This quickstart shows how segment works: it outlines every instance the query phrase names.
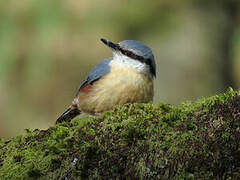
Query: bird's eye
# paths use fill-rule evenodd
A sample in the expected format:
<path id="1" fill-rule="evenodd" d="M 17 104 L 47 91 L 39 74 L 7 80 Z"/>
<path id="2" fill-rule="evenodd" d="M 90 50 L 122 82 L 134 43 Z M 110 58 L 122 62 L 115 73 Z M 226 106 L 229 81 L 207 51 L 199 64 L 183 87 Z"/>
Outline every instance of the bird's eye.
<path id="1" fill-rule="evenodd" d="M 132 53 L 132 57 L 135 59 L 138 59 L 137 55 L 133 54 Z"/>
<path id="2" fill-rule="evenodd" d="M 132 56 L 132 53 L 130 52 L 127 53 L 128 56 Z"/>

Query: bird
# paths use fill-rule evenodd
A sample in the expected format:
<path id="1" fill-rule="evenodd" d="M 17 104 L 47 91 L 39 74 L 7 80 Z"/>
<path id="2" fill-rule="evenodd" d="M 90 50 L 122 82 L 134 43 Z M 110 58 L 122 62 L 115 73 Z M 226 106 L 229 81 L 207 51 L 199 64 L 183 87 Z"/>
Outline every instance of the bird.
<path id="1" fill-rule="evenodd" d="M 112 57 L 104 60 L 95 67 L 81 84 L 72 103 L 60 117 L 56 120 L 56 124 L 63 122 L 68 122 L 77 116 L 83 113 L 85 114 L 94 115 L 99 114 L 105 111 L 110 110 L 116 105 L 123 105 L 129 103 L 147 103 L 153 101 L 154 90 L 153 83 L 154 79 L 156 76 L 156 65 L 154 56 L 151 49 L 147 46 L 136 40 L 125 40 L 118 43 L 114 43 L 108 40 L 101 38 L 101 41 L 112 50 Z"/>

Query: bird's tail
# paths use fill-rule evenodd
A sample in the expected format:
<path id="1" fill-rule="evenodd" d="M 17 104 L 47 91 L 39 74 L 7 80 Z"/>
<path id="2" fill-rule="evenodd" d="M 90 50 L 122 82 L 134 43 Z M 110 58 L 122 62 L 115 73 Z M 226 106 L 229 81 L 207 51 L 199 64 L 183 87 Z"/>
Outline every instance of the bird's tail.
<path id="1" fill-rule="evenodd" d="M 56 124 L 63 122 L 68 122 L 75 117 L 80 114 L 80 111 L 75 107 L 71 106 L 56 120 Z"/>

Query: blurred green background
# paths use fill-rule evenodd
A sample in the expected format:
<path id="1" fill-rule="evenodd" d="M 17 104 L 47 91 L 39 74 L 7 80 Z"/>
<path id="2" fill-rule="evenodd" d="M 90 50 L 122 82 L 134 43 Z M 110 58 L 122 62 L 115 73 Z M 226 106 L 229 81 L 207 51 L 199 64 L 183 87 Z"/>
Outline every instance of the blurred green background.
<path id="1" fill-rule="evenodd" d="M 240 8 L 238 0 L 183 0 L 179 1 L 159 0 L 123 0 L 119 1 L 105 0 L 7 0 L 0 0 L 0 137 L 9 137 L 20 134 L 27 128 L 36 129 L 34 128 L 45 129 L 54 124 L 57 118 L 71 102 L 81 82 L 93 67 L 102 60 L 111 56 L 111 51 L 98 40 L 103 37 L 114 42 L 118 42 L 127 39 L 134 39 L 142 42 L 152 48 L 157 64 L 157 78 L 155 82 L 155 94 L 154 103 L 162 102 L 172 104 L 178 104 L 186 100 L 194 100 L 203 96 L 208 96 L 225 91 L 230 86 L 236 89 L 240 87 Z"/>

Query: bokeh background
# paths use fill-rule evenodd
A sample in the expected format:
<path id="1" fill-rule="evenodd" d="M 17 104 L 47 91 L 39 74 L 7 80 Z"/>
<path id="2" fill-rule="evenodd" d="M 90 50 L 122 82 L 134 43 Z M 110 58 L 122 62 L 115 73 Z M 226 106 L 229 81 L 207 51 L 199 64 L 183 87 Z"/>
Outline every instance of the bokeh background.
<path id="1" fill-rule="evenodd" d="M 177 104 L 187 100 L 195 100 L 201 97 L 223 92 L 230 86 L 236 89 L 240 87 L 240 9 L 239 0 L 157 0 L 123 0 L 119 1 L 107 0 L 6 0 L 0 0 L 0 137 L 9 137 L 23 133 L 25 128 L 36 129 L 34 128 L 45 129 L 54 124 L 55 120 L 71 102 L 81 82 L 93 67 L 102 60 L 111 56 L 111 51 L 98 40 L 103 37 L 112 41 L 117 42 L 127 39 L 134 39 L 142 42 L 153 49 L 157 65 L 157 78 L 155 82 L 155 96 L 154 103 L 162 102 L 172 104 Z"/>

